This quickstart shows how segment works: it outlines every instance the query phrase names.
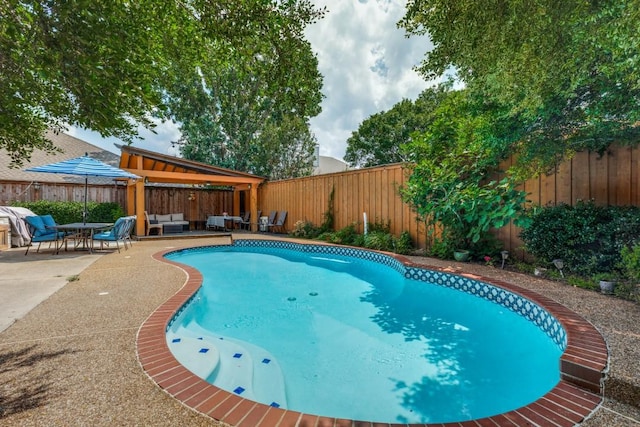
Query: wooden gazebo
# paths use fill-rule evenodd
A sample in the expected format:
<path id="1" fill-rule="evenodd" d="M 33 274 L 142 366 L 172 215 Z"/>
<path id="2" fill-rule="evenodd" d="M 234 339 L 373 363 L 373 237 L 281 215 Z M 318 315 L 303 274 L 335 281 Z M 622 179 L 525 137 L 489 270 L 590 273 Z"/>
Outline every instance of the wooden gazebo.
<path id="1" fill-rule="evenodd" d="M 199 184 L 228 186 L 233 188 L 234 196 L 234 211 L 239 209 L 240 192 L 245 191 L 249 192 L 248 202 L 252 218 L 257 218 L 258 202 L 258 186 L 267 179 L 251 174 L 213 166 L 181 158 L 123 145 L 119 146 L 121 154 L 119 167 L 141 177 L 141 179 L 127 181 L 127 215 L 135 215 L 139 218 L 144 218 L 145 204 L 144 189 L 145 183 Z M 140 236 L 145 234 L 145 221 L 136 221 L 136 234 Z M 253 232 L 257 230 L 257 225 L 254 221 L 251 227 Z M 233 212 L 235 216 L 240 212 Z"/>

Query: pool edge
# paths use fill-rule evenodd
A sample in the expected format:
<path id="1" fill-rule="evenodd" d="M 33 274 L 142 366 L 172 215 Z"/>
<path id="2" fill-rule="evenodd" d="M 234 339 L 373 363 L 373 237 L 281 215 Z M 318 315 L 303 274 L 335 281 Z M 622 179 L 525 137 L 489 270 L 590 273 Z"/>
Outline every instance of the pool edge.
<path id="1" fill-rule="evenodd" d="M 146 375 L 168 394 L 186 406 L 202 414 L 235 426 L 266 427 L 305 426 L 394 426 L 400 424 L 372 423 L 319 416 L 276 408 L 248 400 L 209 384 L 186 369 L 175 359 L 166 342 L 166 329 L 175 314 L 201 286 L 202 275 L 193 268 L 170 260 L 163 257 L 176 249 L 168 249 L 153 254 L 153 259 L 173 265 L 185 271 L 187 278 L 182 288 L 155 310 L 140 327 L 136 339 L 136 350 L 138 361 Z M 603 400 L 603 384 L 608 362 L 608 351 L 604 339 L 594 326 L 571 310 L 549 298 L 507 282 L 482 276 L 429 265 L 415 263 L 404 257 L 393 253 L 372 251 L 392 257 L 407 267 L 423 268 L 477 280 L 505 289 L 532 301 L 544 308 L 561 323 L 567 334 L 567 345 L 560 362 L 561 380 L 553 389 L 531 404 L 503 414 L 476 420 L 449 424 L 401 424 L 409 426 L 431 426 L 526 425 L 574 426 L 590 416 Z M 353 249 L 369 251 L 362 248 Z"/>

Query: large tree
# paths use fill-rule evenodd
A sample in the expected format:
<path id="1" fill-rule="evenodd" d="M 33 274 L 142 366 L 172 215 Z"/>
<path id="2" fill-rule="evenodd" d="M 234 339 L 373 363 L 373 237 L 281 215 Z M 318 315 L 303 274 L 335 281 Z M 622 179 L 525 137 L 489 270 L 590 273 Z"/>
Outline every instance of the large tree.
<path id="1" fill-rule="evenodd" d="M 308 119 L 320 112 L 322 77 L 317 70 L 317 60 L 308 42 L 300 38 L 289 28 L 284 28 L 277 34 L 264 34 L 257 30 L 254 38 L 244 38 L 242 49 L 228 49 L 224 46 L 212 45 L 208 57 L 215 60 L 203 62 L 198 73 L 189 80 L 179 77 L 167 98 L 172 119 L 182 123 L 182 154 L 188 158 L 239 170 L 258 174 L 273 178 L 288 178 L 308 173 L 311 169 L 315 139 L 310 135 Z M 295 159 L 293 163 L 282 162 L 282 153 L 290 153 Z M 222 59 L 226 66 L 222 67 L 217 65 Z M 280 73 L 281 69 L 288 69 L 288 74 Z"/>
<path id="2" fill-rule="evenodd" d="M 5 148 L 17 165 L 37 148 L 49 151 L 56 149 L 43 136 L 47 128 L 62 129 L 69 124 L 93 129 L 105 136 L 115 136 L 129 143 L 135 135 L 138 124 L 151 126 L 151 115 L 165 116 L 165 100 L 171 96 L 176 81 L 181 78 L 191 81 L 201 75 L 203 69 L 227 70 L 233 57 L 272 57 L 273 42 L 260 45 L 266 50 L 257 49 L 256 39 L 302 41 L 304 27 L 322 16 L 323 11 L 315 9 L 308 0 L 220 0 L 214 1 L 192 0 L 140 0 L 132 2 L 99 2 L 83 0 L 60 1 L 0 0 L 3 17 L 0 21 L 0 148 Z M 285 84 L 291 69 L 273 67 L 269 88 L 275 90 Z M 291 45 L 283 42 L 281 49 L 288 49 Z M 251 74 L 251 69 L 244 69 L 244 74 Z"/>
<path id="3" fill-rule="evenodd" d="M 519 155 L 521 169 L 534 173 L 547 169 L 565 156 L 579 150 L 589 149 L 601 152 L 612 142 L 637 142 L 640 113 L 640 56 L 637 49 L 640 44 L 640 0 L 576 1 L 561 2 L 548 0 L 527 1 L 521 0 L 479 1 L 409 0 L 407 12 L 400 25 L 412 34 L 429 34 L 435 46 L 427 55 L 420 68 L 426 78 L 434 78 L 452 70 L 476 95 L 506 108 L 526 132 L 520 142 L 512 147 Z"/>
<path id="4" fill-rule="evenodd" d="M 413 133 L 418 132 L 423 132 L 427 129 L 432 118 L 432 113 L 447 96 L 451 86 L 447 84 L 432 87 L 425 89 L 414 102 L 405 98 L 393 106 L 390 110 L 374 114 L 360 124 L 358 130 L 353 132 L 347 143 L 346 153 L 344 159 L 351 167 L 371 167 L 379 165 L 406 161 L 407 157 L 402 149 L 403 144 L 409 143 Z"/>

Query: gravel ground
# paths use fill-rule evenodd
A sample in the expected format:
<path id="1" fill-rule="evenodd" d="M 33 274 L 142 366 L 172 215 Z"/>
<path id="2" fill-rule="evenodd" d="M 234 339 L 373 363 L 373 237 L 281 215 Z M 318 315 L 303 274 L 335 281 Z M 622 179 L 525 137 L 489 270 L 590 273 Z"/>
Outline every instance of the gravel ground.
<path id="1" fill-rule="evenodd" d="M 138 242 L 128 251 L 106 253 L 79 275 L 79 280 L 70 282 L 0 334 L 0 426 L 221 426 L 225 425 L 205 417 L 184 406 L 161 391 L 143 372 L 136 358 L 135 340 L 137 331 L 144 320 L 163 302 L 180 289 L 186 278 L 183 270 L 152 260 L 151 254 L 169 248 L 229 242 L 226 238 L 212 237 L 205 239 L 157 240 Z M 603 334 L 610 350 L 610 366 L 605 386 L 605 402 L 583 425 L 591 427 L 640 426 L 640 305 L 536 277 L 482 265 L 455 263 L 420 257 L 410 257 L 413 262 L 429 265 L 450 267 L 507 281 L 543 294 L 570 308 L 592 323 Z M 21 251 L 14 256 L 24 256 Z"/>

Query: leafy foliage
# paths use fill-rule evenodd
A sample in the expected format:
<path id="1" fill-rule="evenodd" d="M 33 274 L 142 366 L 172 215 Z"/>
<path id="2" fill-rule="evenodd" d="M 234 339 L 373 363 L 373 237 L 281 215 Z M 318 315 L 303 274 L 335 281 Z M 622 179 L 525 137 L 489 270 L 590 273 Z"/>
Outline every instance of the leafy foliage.
<path id="1" fill-rule="evenodd" d="M 276 34 L 266 33 L 259 27 L 254 35 L 243 40 L 243 49 L 231 49 L 211 44 L 209 60 L 200 65 L 198 73 L 177 78 L 167 99 L 172 118 L 182 124 L 181 152 L 186 158 L 277 179 L 308 175 L 312 169 L 315 139 L 310 133 L 308 119 L 320 112 L 322 78 L 317 69 L 317 61 L 308 42 L 295 36 L 296 32 L 286 31 Z M 282 67 L 287 67 L 286 79 L 280 75 Z M 221 69 L 219 64 L 222 59 L 227 65 Z"/>
<path id="2" fill-rule="evenodd" d="M 405 99 L 396 104 L 388 111 L 375 114 L 365 120 L 347 141 L 347 147 L 344 159 L 351 167 L 371 167 L 379 165 L 407 161 L 407 155 L 402 149 L 402 145 L 410 142 L 413 132 L 425 132 L 432 119 L 431 114 L 437 107 L 450 89 L 448 85 L 440 85 L 426 89 L 421 93 L 415 102 Z"/>
<path id="3" fill-rule="evenodd" d="M 565 204 L 535 209 L 529 212 L 531 223 L 522 230 L 521 237 L 524 243 L 525 250 L 537 258 L 539 262 L 550 264 L 553 259 L 563 259 L 566 270 L 584 276 L 590 276 L 597 273 L 607 273 L 617 268 L 621 260 L 621 251 L 640 239 L 640 208 L 634 207 L 597 206 L 592 202 L 579 201 L 574 207 Z"/>
<path id="4" fill-rule="evenodd" d="M 152 129 L 151 115 L 169 119 L 171 113 L 167 108 L 168 101 L 188 103 L 187 94 L 176 82 L 184 81 L 187 89 L 192 82 L 207 83 L 207 89 L 218 93 L 217 81 L 224 81 L 227 90 L 240 81 L 239 104 L 246 105 L 247 100 L 281 103 L 281 111 L 295 107 L 293 115 L 306 123 L 306 118 L 319 113 L 319 76 L 315 59 L 304 39 L 304 27 L 322 17 L 324 11 L 315 9 L 308 0 L 221 0 L 213 2 L 194 1 L 186 2 L 143 0 L 132 2 L 90 2 L 75 0 L 63 2 L 0 0 L 0 9 L 4 11 L 0 27 L 0 148 L 6 149 L 17 166 L 36 149 L 51 151 L 56 149 L 43 136 L 48 127 L 60 131 L 70 124 L 98 131 L 103 136 L 115 136 L 129 143 L 136 134 L 139 123 Z M 251 78 L 259 92 L 248 95 Z M 216 81 L 210 76 L 223 76 Z M 306 73 L 308 80 L 299 79 Z"/>
<path id="5" fill-rule="evenodd" d="M 513 219 L 517 219 L 525 204 L 525 193 L 516 189 L 517 183 L 512 177 L 504 176 L 497 180 L 491 178 L 500 176 L 497 166 L 508 153 L 507 147 L 514 136 L 507 131 L 509 120 L 503 121 L 495 114 L 495 110 L 486 110 L 484 105 L 471 97 L 469 91 L 450 91 L 433 112 L 430 125 L 424 133 L 414 135 L 413 140 L 404 147 L 412 162 L 409 166 L 410 176 L 401 191 L 402 198 L 411 205 L 421 219 L 426 221 L 427 225 L 441 227 L 440 242 L 445 245 L 436 249 L 439 254 L 451 253 L 454 248 L 469 249 L 471 245 L 479 242 L 487 237 L 490 229 L 505 226 Z"/>
<path id="6" fill-rule="evenodd" d="M 640 283 L 640 244 L 635 243 L 633 246 L 626 246 L 622 248 L 621 253 L 621 257 L 620 266 L 625 277 L 637 283 Z"/>
<path id="7" fill-rule="evenodd" d="M 591 278 L 586 278 L 579 276 L 575 275 L 571 275 L 567 277 L 567 283 L 572 286 L 594 291 L 599 289 L 599 287 L 595 280 Z"/>
<path id="8" fill-rule="evenodd" d="M 637 143 L 640 130 L 637 123 L 640 118 L 640 57 L 637 53 L 640 37 L 637 27 L 640 17 L 640 0 L 630 0 L 595 2 L 518 1 L 494 2 L 427 0 L 410 0 L 407 5 L 407 12 L 399 25 L 412 34 L 429 34 L 435 47 L 428 54 L 419 69 L 428 80 L 453 71 L 473 94 L 503 109 L 518 123 L 523 135 L 519 143 L 512 146 L 513 153 L 518 155 L 518 167 L 522 175 L 546 171 L 555 166 L 558 161 L 580 150 L 591 150 L 602 153 L 612 141 Z"/>
<path id="9" fill-rule="evenodd" d="M 37 215 L 43 215 L 50 214 L 58 224 L 64 224 L 78 222 L 82 222 L 84 206 L 84 202 L 71 202 L 49 201 L 40 200 L 35 202 L 13 202 L 12 206 L 24 207 L 30 210 Z M 106 203 L 88 202 L 87 207 L 88 213 L 87 222 L 115 222 L 119 217 L 124 216 L 124 212 L 121 206 L 117 203 L 110 202 Z"/>
<path id="10" fill-rule="evenodd" d="M 323 230 L 323 227 L 315 227 L 311 222 L 305 221 L 297 221 L 290 235 L 294 237 L 323 240 L 330 243 L 362 247 L 401 254 L 409 254 L 413 249 L 413 244 L 409 232 L 405 231 L 397 238 L 389 232 L 389 222 L 385 223 L 381 221 L 377 221 L 373 224 L 369 224 L 369 231 L 366 235 L 358 233 L 355 222 L 339 230 L 335 231 Z"/>

